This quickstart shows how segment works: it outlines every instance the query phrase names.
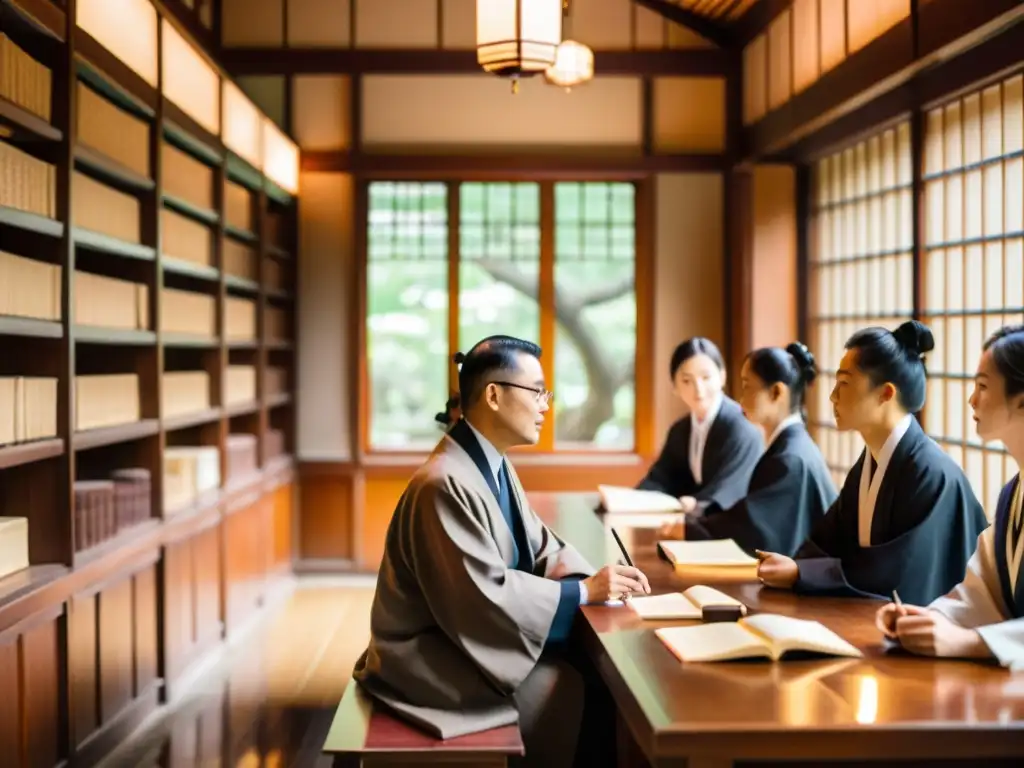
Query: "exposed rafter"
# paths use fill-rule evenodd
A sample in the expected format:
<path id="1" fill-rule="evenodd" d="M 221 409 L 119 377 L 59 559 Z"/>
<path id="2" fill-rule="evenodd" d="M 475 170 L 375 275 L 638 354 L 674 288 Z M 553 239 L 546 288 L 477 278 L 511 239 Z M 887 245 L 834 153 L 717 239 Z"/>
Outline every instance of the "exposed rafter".
<path id="1" fill-rule="evenodd" d="M 633 0 L 634 4 L 648 9 L 667 20 L 688 28 L 710 41 L 721 47 L 729 47 L 732 36 L 726 27 L 702 15 L 664 0 Z"/>

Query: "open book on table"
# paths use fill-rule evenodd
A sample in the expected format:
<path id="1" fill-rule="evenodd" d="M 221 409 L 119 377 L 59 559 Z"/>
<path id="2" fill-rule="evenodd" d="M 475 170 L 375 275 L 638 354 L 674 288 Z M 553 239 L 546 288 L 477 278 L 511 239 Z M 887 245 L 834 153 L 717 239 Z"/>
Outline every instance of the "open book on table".
<path id="1" fill-rule="evenodd" d="M 603 510 L 609 513 L 627 514 L 632 513 L 664 513 L 681 512 L 682 508 L 679 499 L 658 491 L 642 490 L 618 486 L 599 484 L 598 489 Z"/>
<path id="2" fill-rule="evenodd" d="M 671 652 L 684 662 L 706 662 L 763 657 L 778 661 L 789 652 L 803 652 L 842 657 L 863 657 L 858 649 L 818 622 L 771 614 L 758 614 L 738 621 L 657 629 L 655 633 Z"/>
<path id="3" fill-rule="evenodd" d="M 746 615 L 746 606 L 740 602 L 718 590 L 707 586 L 695 585 L 684 591 L 651 596 L 631 597 L 628 604 L 640 617 L 647 620 L 702 619 L 704 607 L 735 607 L 741 615 Z"/>
<path id="4" fill-rule="evenodd" d="M 757 559 L 747 554 L 731 539 L 696 541 L 674 540 L 660 541 L 657 546 L 666 559 L 674 565 L 687 566 L 752 566 L 757 564 Z"/>

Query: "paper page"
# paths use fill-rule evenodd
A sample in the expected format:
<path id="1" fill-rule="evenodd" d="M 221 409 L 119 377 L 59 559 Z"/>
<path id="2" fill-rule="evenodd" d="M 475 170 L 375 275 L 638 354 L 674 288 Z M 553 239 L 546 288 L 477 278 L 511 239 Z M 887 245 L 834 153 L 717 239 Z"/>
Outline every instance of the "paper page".
<path id="1" fill-rule="evenodd" d="M 756 565 L 757 559 L 746 554 L 731 538 L 723 540 L 699 541 L 660 541 L 659 545 L 665 553 L 676 565 L 724 566 L 747 566 Z"/>
<path id="2" fill-rule="evenodd" d="M 758 657 L 770 657 L 771 651 L 765 641 L 736 622 L 718 622 L 693 626 L 664 628 L 655 630 L 655 634 L 677 658 L 685 662 L 695 662 L 718 661 Z"/>
<path id="3" fill-rule="evenodd" d="M 676 592 L 660 595 L 635 597 L 631 597 L 629 603 L 638 615 L 645 620 L 674 619 L 702 619 L 701 609 L 695 605 L 682 593 Z"/>
<path id="4" fill-rule="evenodd" d="M 705 605 L 717 606 L 724 605 L 745 607 L 741 602 L 718 590 L 704 585 L 696 585 L 685 590 L 683 594 L 699 609 L 703 609 Z"/>
<path id="5" fill-rule="evenodd" d="M 743 625 L 766 636 L 775 648 L 776 659 L 789 650 L 803 650 L 839 656 L 861 657 L 862 653 L 858 649 L 817 621 L 796 619 L 796 618 L 772 614 L 759 614 L 742 620 Z"/>
<path id="6" fill-rule="evenodd" d="M 611 513 L 644 513 L 677 512 L 681 511 L 681 503 L 678 499 L 658 491 L 640 490 L 624 487 L 600 484 L 598 488 L 604 509 Z"/>

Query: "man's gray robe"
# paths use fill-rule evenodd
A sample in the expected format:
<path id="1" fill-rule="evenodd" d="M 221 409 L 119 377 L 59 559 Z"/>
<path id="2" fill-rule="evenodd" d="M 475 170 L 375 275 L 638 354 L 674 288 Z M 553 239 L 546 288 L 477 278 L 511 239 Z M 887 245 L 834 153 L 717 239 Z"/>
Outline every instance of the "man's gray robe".
<path id="1" fill-rule="evenodd" d="M 471 455 L 447 433 L 424 465 L 416 472 L 400 500 L 390 523 L 371 614 L 371 639 L 353 674 L 366 691 L 404 717 L 444 739 L 517 722 L 519 715 L 513 695 L 539 662 L 562 595 L 561 579 L 582 579 L 595 571 L 572 546 L 559 539 L 530 508 L 520 481 L 508 461 L 509 479 L 531 551 L 532 572 L 516 569 L 514 536 L 485 477 Z"/>

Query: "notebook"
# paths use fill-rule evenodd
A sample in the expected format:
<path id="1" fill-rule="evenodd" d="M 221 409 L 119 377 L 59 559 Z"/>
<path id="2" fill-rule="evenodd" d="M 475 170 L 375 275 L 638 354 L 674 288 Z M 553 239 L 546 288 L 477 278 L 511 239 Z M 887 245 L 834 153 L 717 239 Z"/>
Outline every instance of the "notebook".
<path id="1" fill-rule="evenodd" d="M 631 597 L 627 604 L 644 620 L 702 619 L 704 606 L 738 606 L 742 615 L 746 615 L 746 606 L 733 598 L 711 587 L 695 585 L 684 591 L 651 596 Z"/>
<path id="2" fill-rule="evenodd" d="M 685 541 L 673 540 L 658 542 L 659 551 L 674 565 L 699 566 L 751 566 L 757 564 L 757 559 L 747 554 L 731 539 L 698 541 Z"/>
<path id="3" fill-rule="evenodd" d="M 609 513 L 654 513 L 681 512 L 682 507 L 679 499 L 657 491 L 641 490 L 625 487 L 599 484 L 598 489 L 601 499 L 601 504 L 604 510 Z"/>
<path id="4" fill-rule="evenodd" d="M 655 633 L 671 652 L 684 662 L 709 662 L 762 657 L 778 661 L 788 653 L 801 651 L 839 657 L 862 657 L 862 653 L 855 647 L 818 622 L 771 614 L 759 614 L 736 621 L 657 629 Z"/>

